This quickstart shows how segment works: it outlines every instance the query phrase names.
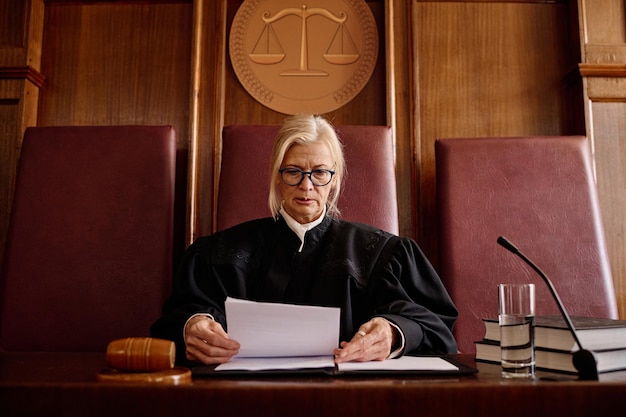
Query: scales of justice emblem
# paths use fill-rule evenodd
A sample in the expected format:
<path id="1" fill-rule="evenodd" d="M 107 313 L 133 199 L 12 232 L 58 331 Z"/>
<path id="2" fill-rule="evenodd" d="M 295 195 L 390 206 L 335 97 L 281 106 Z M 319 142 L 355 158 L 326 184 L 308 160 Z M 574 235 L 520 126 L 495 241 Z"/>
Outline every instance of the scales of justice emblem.
<path id="1" fill-rule="evenodd" d="M 312 0 L 297 7 L 288 7 L 292 2 L 281 0 L 247 0 L 241 5 L 231 26 L 230 48 L 231 62 L 238 78 L 248 93 L 262 104 L 274 110 L 288 114 L 294 114 L 302 112 L 323 113 L 335 110 L 349 101 L 360 92 L 371 76 L 376 62 L 378 50 L 378 35 L 371 11 L 363 0 Z"/>
<path id="2" fill-rule="evenodd" d="M 304 4 L 300 9 L 294 8 L 283 9 L 271 18 L 269 12 L 265 12 L 261 19 L 266 23 L 253 52 L 249 54 L 250 59 L 259 64 L 275 64 L 281 62 L 285 56 L 284 51 L 275 32 L 272 28 L 271 24 L 289 15 L 295 15 L 301 17 L 301 25 L 300 64 L 299 69 L 283 71 L 280 75 L 289 76 L 328 76 L 326 71 L 310 69 L 308 65 L 307 36 L 307 21 L 310 16 L 321 15 L 338 24 L 336 31 L 327 50 L 323 55 L 324 59 L 331 64 L 342 65 L 351 64 L 358 60 L 359 56 L 356 46 L 344 24 L 347 18 L 346 12 L 341 12 L 339 16 L 335 16 L 328 10 L 321 8 L 313 8 L 309 9 Z M 270 53 L 270 43 L 274 43 L 279 50 L 274 53 Z M 338 46 L 338 52 L 333 53 L 333 45 Z M 345 52 L 348 47 L 350 52 Z"/>

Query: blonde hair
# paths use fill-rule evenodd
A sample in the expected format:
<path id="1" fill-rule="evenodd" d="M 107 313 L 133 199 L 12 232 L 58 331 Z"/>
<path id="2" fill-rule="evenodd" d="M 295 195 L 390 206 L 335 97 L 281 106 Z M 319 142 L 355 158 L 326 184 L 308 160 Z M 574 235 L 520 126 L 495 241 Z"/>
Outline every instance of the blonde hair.
<path id="1" fill-rule="evenodd" d="M 321 116 L 300 114 L 288 117 L 276 136 L 272 152 L 270 164 L 270 185 L 268 202 L 272 217 L 276 218 L 281 206 L 282 201 L 279 191 L 280 175 L 278 171 L 288 150 L 295 144 L 303 145 L 320 142 L 328 144 L 334 164 L 333 170 L 335 171 L 334 182 L 327 201 L 327 213 L 338 217 L 341 213 L 336 205 L 340 194 L 342 181 L 345 173 L 345 162 L 342 145 L 333 126 Z"/>

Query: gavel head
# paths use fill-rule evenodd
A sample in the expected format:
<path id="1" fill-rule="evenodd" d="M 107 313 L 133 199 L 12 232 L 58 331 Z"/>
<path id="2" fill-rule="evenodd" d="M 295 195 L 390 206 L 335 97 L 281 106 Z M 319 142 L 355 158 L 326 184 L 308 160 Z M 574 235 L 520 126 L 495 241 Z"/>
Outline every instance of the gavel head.
<path id="1" fill-rule="evenodd" d="M 115 340 L 109 343 L 106 354 L 107 365 L 112 368 L 120 371 L 129 372 L 153 372 L 165 370 L 173 368 L 175 363 L 175 346 L 174 342 L 168 340 L 145 337 L 129 337 Z"/>

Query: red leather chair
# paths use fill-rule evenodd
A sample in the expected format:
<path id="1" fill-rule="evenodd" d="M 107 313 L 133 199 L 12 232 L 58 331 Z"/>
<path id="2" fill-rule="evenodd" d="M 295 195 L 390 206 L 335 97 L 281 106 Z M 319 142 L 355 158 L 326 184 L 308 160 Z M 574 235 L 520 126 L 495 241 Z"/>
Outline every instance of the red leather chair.
<path id="1" fill-rule="evenodd" d="M 391 129 L 385 126 L 337 126 L 338 137 L 343 141 L 347 167 L 347 172 L 338 204 L 343 219 L 370 224 L 395 234 L 399 231 L 394 156 Z M 223 142 L 222 159 L 217 206 L 216 225 L 218 231 L 248 220 L 270 216 L 267 199 L 269 190 L 269 167 L 272 145 L 280 126 L 266 125 L 234 125 L 223 128 Z"/>
<path id="2" fill-rule="evenodd" d="M 164 300 L 169 295 L 171 278 L 176 141 L 173 127 L 126 126 L 104 127 L 46 127 L 30 128 L 26 131 L 22 147 L 2 278 L 0 282 L 0 349 L 10 351 L 104 351 L 111 340 L 124 337 L 148 336 L 151 323 L 159 317 Z"/>
<path id="3" fill-rule="evenodd" d="M 498 316 L 497 284 L 511 282 L 536 283 L 536 314 L 560 314 L 543 280 L 520 259 L 496 243 L 498 236 L 505 236 L 544 271 L 553 283 L 569 314 L 574 315 L 617 318 L 617 308 L 606 249 L 588 140 L 584 137 L 564 137 L 475 138 L 439 139 L 435 144 L 440 247 L 439 272 L 459 310 L 455 333 L 461 352 L 475 352 L 474 341 L 482 339 L 485 330 L 481 318 Z"/>

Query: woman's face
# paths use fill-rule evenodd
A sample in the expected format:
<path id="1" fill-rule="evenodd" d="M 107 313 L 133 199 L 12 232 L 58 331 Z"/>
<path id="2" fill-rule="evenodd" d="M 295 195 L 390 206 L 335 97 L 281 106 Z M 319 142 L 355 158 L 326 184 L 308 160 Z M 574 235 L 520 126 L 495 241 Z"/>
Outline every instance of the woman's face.
<path id="1" fill-rule="evenodd" d="M 330 192 L 335 185 L 335 176 L 330 183 L 324 186 L 314 186 L 307 174 L 299 185 L 291 186 L 286 184 L 278 177 L 280 191 L 284 202 L 283 206 L 288 214 L 301 224 L 312 222 L 321 216 Z M 318 169 L 324 169 L 333 170 L 334 164 L 330 150 L 325 142 L 317 142 L 312 144 L 303 145 L 295 144 L 286 152 L 281 168 L 297 168 L 303 171 L 310 171 Z"/>

